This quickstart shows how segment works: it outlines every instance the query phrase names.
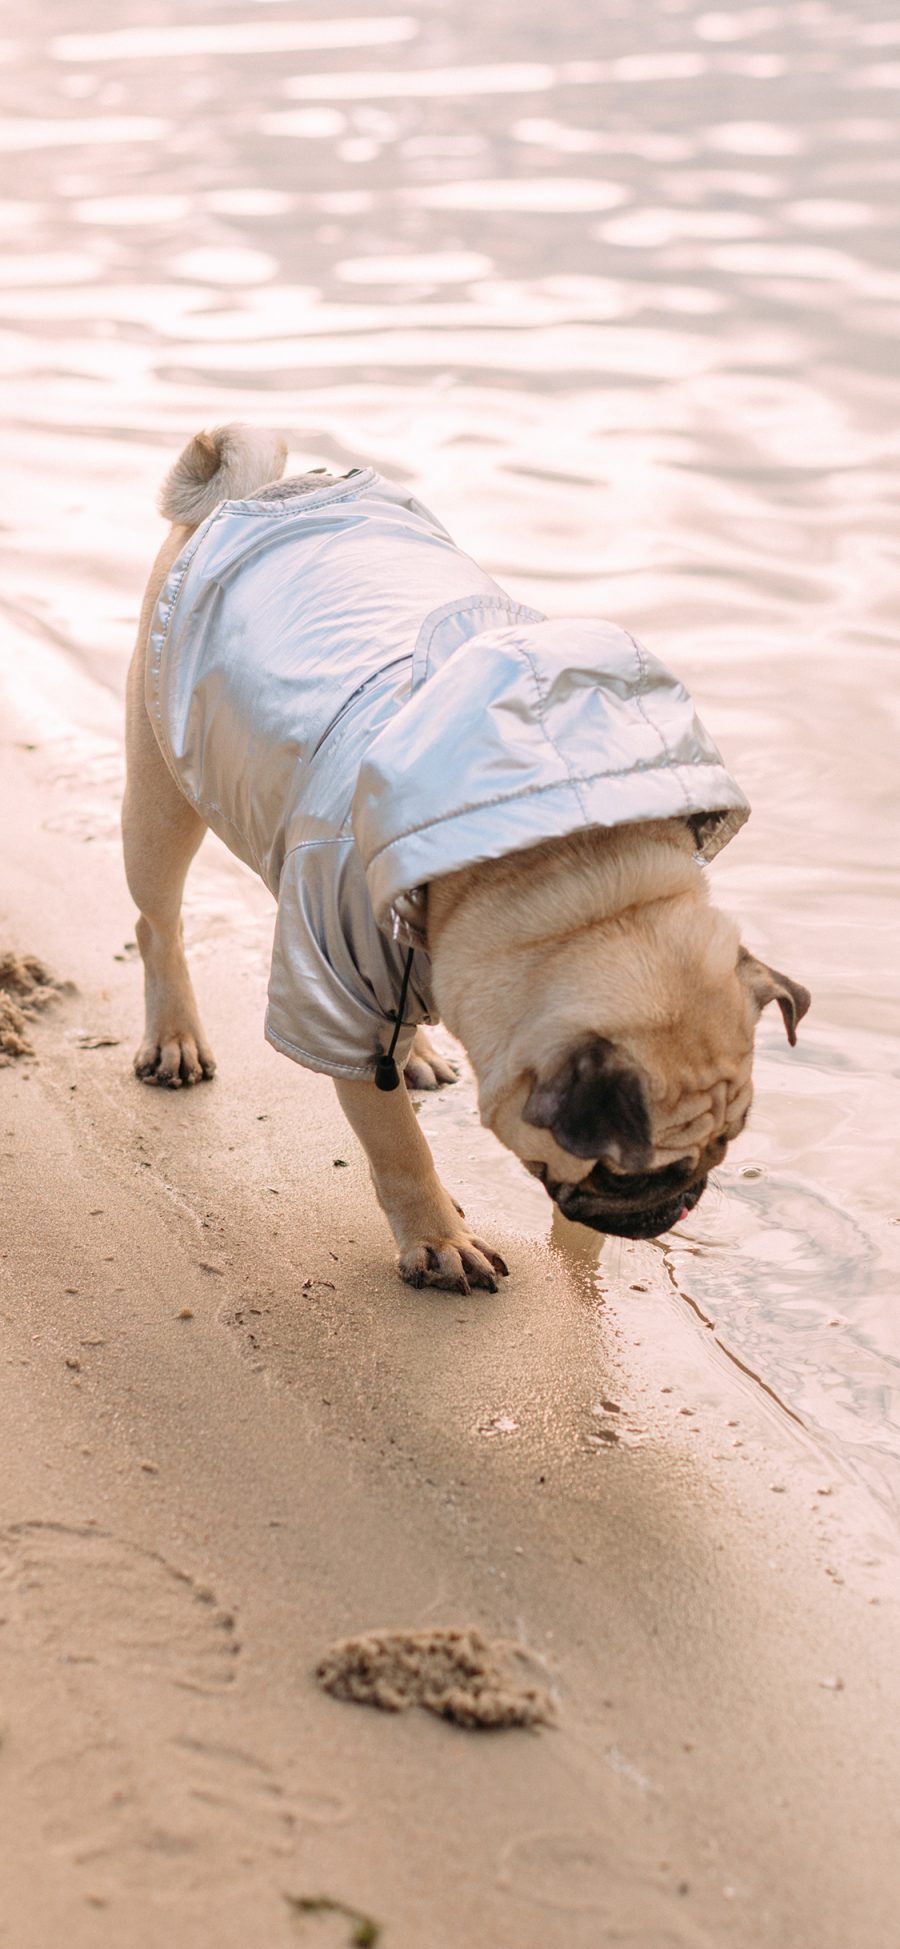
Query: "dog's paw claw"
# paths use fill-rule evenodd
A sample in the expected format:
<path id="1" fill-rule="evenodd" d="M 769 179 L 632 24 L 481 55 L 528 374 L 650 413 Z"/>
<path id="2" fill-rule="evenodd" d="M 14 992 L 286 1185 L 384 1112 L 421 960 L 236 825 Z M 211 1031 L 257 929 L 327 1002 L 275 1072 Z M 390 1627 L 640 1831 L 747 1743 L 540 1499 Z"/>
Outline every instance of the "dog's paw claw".
<path id="1" fill-rule="evenodd" d="M 506 1278 L 509 1274 L 509 1267 L 502 1256 L 480 1239 L 473 1239 L 472 1244 L 487 1261 L 494 1271 Z"/>
<path id="2" fill-rule="evenodd" d="M 149 1085 L 177 1089 L 212 1079 L 215 1073 L 216 1063 L 211 1051 L 187 1033 L 160 1043 L 144 1042 L 134 1058 L 134 1071 L 139 1080 Z"/>
<path id="3" fill-rule="evenodd" d="M 501 1256 L 479 1239 L 470 1237 L 424 1241 L 401 1254 L 398 1263 L 401 1276 L 405 1282 L 418 1289 L 429 1286 L 467 1295 L 474 1287 L 494 1293 L 498 1291 L 497 1274 L 508 1275 L 508 1267 Z"/>

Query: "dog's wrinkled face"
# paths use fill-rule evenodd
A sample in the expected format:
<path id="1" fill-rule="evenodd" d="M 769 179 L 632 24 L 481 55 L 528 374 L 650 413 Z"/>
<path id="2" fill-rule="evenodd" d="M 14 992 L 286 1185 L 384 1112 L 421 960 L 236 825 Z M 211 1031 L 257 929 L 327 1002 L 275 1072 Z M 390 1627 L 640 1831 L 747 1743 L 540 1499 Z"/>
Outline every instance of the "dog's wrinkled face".
<path id="1" fill-rule="evenodd" d="M 531 1073 L 518 1113 L 517 1152 L 567 1218 L 604 1232 L 636 1239 L 658 1237 L 694 1208 L 706 1187 L 709 1171 L 723 1160 L 729 1143 L 744 1128 L 752 1097 L 751 1069 L 753 1033 L 761 1008 L 774 999 L 779 1004 L 791 1044 L 810 1000 L 807 991 L 741 950 L 732 975 L 705 1010 L 692 998 L 682 1017 L 661 1030 L 634 1031 L 619 1043 L 592 1032 L 571 1043 L 542 1076 Z"/>
<path id="2" fill-rule="evenodd" d="M 526 1070 L 488 1121 L 568 1218 L 622 1238 L 657 1238 L 690 1212 L 703 1194 L 711 1169 L 722 1162 L 731 1141 L 744 1127 L 752 1099 L 752 1055 L 757 1018 L 769 1002 L 777 1002 L 791 1044 L 810 1000 L 805 989 L 738 948 L 730 968 L 704 991 L 687 985 L 683 1005 L 647 1026 L 632 1023 L 615 1038 L 591 1031 L 576 1035 L 539 1070 Z"/>
<path id="3" fill-rule="evenodd" d="M 657 1237 L 697 1204 L 713 1169 L 744 1126 L 751 1103 L 754 1032 L 762 1007 L 777 1001 L 791 1043 L 811 1000 L 806 990 L 757 960 L 741 947 L 736 923 L 712 905 L 694 856 L 694 836 L 678 821 L 574 835 L 431 884 L 428 897 L 435 994 L 443 1019 L 465 1046 L 477 1077 L 481 1120 L 544 1186 L 565 1216 L 596 1229 L 633 1238 Z"/>
<path id="4" fill-rule="evenodd" d="M 556 1146 L 573 1159 L 589 1158 L 586 1175 L 559 1177 L 549 1163 L 540 1159 L 523 1160 L 567 1218 L 611 1234 L 637 1238 L 655 1237 L 669 1229 L 697 1203 L 706 1185 L 709 1169 L 723 1158 L 728 1139 L 723 1130 L 704 1141 L 682 1135 L 683 1153 L 669 1162 L 658 1162 L 662 1147 L 654 1144 L 647 1082 L 606 1038 L 594 1034 L 570 1049 L 548 1082 L 533 1084 L 522 1110 L 523 1122 L 549 1132 Z M 749 1106 L 749 1090 L 741 1087 L 723 1112 L 736 1135 Z"/>

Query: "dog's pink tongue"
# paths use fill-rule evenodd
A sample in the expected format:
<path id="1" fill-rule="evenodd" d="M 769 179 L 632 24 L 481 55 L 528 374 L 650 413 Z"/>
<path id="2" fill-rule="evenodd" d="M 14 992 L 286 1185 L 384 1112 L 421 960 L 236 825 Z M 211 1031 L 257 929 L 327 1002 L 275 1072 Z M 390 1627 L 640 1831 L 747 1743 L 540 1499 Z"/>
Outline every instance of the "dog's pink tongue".
<path id="1" fill-rule="evenodd" d="M 680 1222 L 689 1215 L 689 1209 L 686 1205 L 679 1214 L 675 1222 Z"/>

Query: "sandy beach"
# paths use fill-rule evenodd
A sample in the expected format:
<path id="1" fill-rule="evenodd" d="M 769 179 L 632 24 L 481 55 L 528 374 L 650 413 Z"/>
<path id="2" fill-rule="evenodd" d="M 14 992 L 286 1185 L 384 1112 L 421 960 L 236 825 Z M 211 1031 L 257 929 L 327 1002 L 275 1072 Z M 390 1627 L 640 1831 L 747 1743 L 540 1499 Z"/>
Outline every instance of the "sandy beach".
<path id="1" fill-rule="evenodd" d="M 20 840 L 6 866 L 3 941 L 35 953 L 72 988 L 29 1024 L 35 1054 L 0 1071 L 4 1165 L 0 1515 L 0 1818 L 4 1858 L 0 1940 L 20 1948 L 119 1946 L 384 1943 L 385 1949 L 713 1945 L 893 1945 L 897 1902 L 896 1593 L 872 1504 L 674 1297 L 656 1247 L 624 1244 L 600 1281 L 578 1232 L 551 1240 L 499 1233 L 514 1270 L 497 1297 L 409 1292 L 390 1270 L 390 1242 L 328 1084 L 279 1059 L 261 1040 L 269 898 L 214 845 L 196 863 L 197 912 L 225 914 L 228 932 L 194 916 L 194 964 L 221 1065 L 215 1084 L 179 1095 L 138 1086 L 128 1071 L 140 1000 L 131 911 L 114 847 L 115 779 L 87 784 L 15 705 L 15 681 L 5 688 L 1 818 Z M 380 1629 L 470 1628 L 520 1644 L 554 1704 L 551 1726 L 472 1732 L 415 1709 L 398 1715 L 332 1699 L 316 1684 L 315 1663 L 336 1639 Z M 452 1182 L 502 1201 L 505 1160 L 475 1127 Z M 52 697 L 53 654 L 34 650 L 32 682 Z"/>
<path id="2" fill-rule="evenodd" d="M 0 364 L 7 403 L 0 439 L 0 1130 L 0 1946 L 11 1949 L 751 1949 L 897 1949 L 900 1906 L 900 1405 L 896 871 L 898 25 L 885 0 L 776 9 L 661 0 L 648 8 L 366 4 L 352 10 L 188 0 L 170 17 L 127 0 L 45 7 L 38 34 L 13 21 L 0 45 Z M 185 938 L 219 1075 L 193 1092 L 162 1093 L 134 1081 L 142 980 L 118 839 L 124 677 L 145 576 L 164 530 L 152 511 L 159 480 L 192 432 L 233 419 L 286 430 L 297 467 L 373 465 L 420 496 L 511 595 L 551 616 L 610 617 L 679 671 L 754 811 L 711 875 L 751 950 L 813 991 L 796 1050 L 770 1009 L 759 1026 L 753 1115 L 692 1216 L 658 1243 L 631 1245 L 553 1222 L 544 1190 L 480 1130 L 470 1078 L 420 1103 L 444 1180 L 512 1266 L 497 1296 L 409 1291 L 330 1084 L 273 1053 L 262 1037 L 273 915 L 269 895 L 216 842 L 205 843 L 188 879 Z"/>

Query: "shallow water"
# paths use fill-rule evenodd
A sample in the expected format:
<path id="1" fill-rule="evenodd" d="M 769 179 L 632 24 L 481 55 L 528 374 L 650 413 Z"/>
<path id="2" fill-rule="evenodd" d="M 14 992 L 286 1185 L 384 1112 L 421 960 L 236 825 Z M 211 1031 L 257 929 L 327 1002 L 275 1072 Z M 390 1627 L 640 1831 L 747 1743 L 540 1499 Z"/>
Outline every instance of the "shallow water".
<path id="1" fill-rule="evenodd" d="M 719 899 L 739 916 L 751 947 L 811 986 L 815 1007 L 791 1052 L 777 1020 L 761 1025 L 754 1120 L 695 1215 L 661 1247 L 675 1291 L 715 1322 L 718 1341 L 889 1507 L 900 1508 L 898 1085 L 896 554 L 900 27 L 887 4 L 699 7 L 695 4 L 444 6 L 419 0 L 395 13 L 188 0 L 170 10 L 46 0 L 40 40 L 9 32 L 1 45 L 0 365 L 11 409 L 1 443 L 4 632 L 21 691 L 39 690 L 47 736 L 73 774 L 72 827 L 114 845 L 117 740 L 98 734 L 84 696 L 121 690 L 143 576 L 159 532 L 149 513 L 163 466 L 195 427 L 241 416 L 286 428 L 303 463 L 351 465 L 363 457 L 411 484 L 514 594 L 554 614 L 604 614 L 628 625 L 683 674 L 756 810 L 713 871 Z M 510 1159 L 494 1160 L 486 1189 L 470 1097 L 463 1092 L 425 1110 L 485 1199 L 532 1236 L 548 1233 L 550 1207 Z M 235 878 L 212 913 L 193 908 L 201 950 L 244 915 L 250 952 L 261 953 L 258 917 Z"/>

